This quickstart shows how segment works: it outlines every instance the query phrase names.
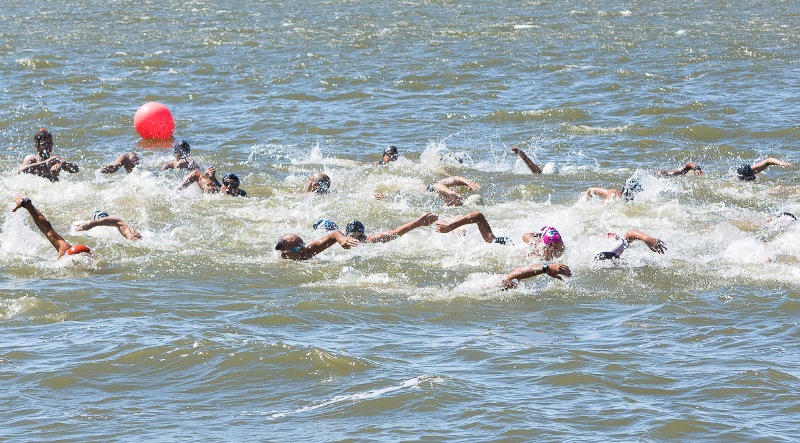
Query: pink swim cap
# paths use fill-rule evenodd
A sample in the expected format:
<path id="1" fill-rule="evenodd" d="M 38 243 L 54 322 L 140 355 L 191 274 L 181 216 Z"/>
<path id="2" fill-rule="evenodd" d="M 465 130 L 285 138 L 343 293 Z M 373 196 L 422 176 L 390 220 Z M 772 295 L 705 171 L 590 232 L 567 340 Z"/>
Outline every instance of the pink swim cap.
<path id="1" fill-rule="evenodd" d="M 562 242 L 562 238 L 559 232 L 553 227 L 546 226 L 541 229 L 541 234 L 542 232 L 541 238 L 542 242 L 546 245 L 550 245 L 554 243 Z"/>

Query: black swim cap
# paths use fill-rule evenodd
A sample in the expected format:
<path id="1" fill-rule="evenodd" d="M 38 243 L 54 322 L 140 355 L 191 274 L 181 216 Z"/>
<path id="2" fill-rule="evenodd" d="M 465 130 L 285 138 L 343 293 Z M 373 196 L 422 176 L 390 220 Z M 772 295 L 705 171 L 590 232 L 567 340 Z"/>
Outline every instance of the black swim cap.
<path id="1" fill-rule="evenodd" d="M 740 180 L 744 180 L 749 181 L 755 179 L 755 173 L 750 165 L 746 164 L 741 164 L 737 169 L 737 175 Z"/>
<path id="2" fill-rule="evenodd" d="M 226 184 L 224 183 L 230 180 L 234 180 L 238 183 L 236 184 L 240 184 L 240 180 L 237 175 L 233 173 L 229 173 L 224 176 L 221 183 Z"/>
<path id="3" fill-rule="evenodd" d="M 619 255 L 613 252 L 605 251 L 607 252 L 602 252 L 597 254 L 594 258 L 595 261 L 599 261 L 613 259 L 619 259 L 620 257 Z"/>
<path id="4" fill-rule="evenodd" d="M 384 155 L 396 156 L 398 155 L 398 151 L 397 147 L 392 145 L 392 146 L 387 147 L 384 151 Z"/>
<path id="5" fill-rule="evenodd" d="M 350 235 L 354 232 L 365 232 L 365 226 L 361 222 L 357 220 L 352 220 L 354 221 L 349 222 L 346 227 L 346 235 Z"/>
<path id="6" fill-rule="evenodd" d="M 33 137 L 36 146 L 38 146 L 44 142 L 48 142 L 52 144 L 52 134 L 45 128 L 41 128 Z"/>
<path id="7" fill-rule="evenodd" d="M 185 140 L 177 140 L 173 143 L 174 153 L 176 155 L 182 155 L 184 156 L 190 154 L 190 148 L 189 143 Z"/>

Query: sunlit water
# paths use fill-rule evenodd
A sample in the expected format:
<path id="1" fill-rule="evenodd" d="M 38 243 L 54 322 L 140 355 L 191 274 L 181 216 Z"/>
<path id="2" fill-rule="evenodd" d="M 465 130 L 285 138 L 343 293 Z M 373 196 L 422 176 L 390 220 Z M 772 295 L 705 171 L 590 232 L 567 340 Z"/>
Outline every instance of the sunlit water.
<path id="1" fill-rule="evenodd" d="M 799 161 L 800 6 L 792 2 L 690 2 L 681 4 L 584 2 L 291 2 L 203 1 L 181 2 L 10 2 L 1 7 L 0 199 L 8 203 L 0 235 L 0 376 L 4 401 L 0 441 L 797 441 L 800 437 L 800 368 L 797 363 L 800 307 L 800 225 L 776 214 L 786 211 L 799 215 L 798 169 L 768 168 L 754 184 L 731 181 L 737 164 L 770 157 Z M 514 245 L 485 244 L 474 226 L 446 235 L 424 227 L 387 244 L 333 247 L 308 262 L 282 261 L 273 247 L 283 233 L 297 233 L 307 241 L 323 235 L 310 226 L 321 218 L 364 221 L 368 234 L 392 229 L 430 211 L 444 219 L 482 211 L 496 234 L 512 238 Z M 176 137 L 189 139 L 197 162 L 240 175 L 247 200 L 176 189 L 184 174 L 158 171 L 172 151 L 140 141 L 131 124 L 136 108 L 153 99 L 169 106 L 176 118 Z M 562 282 L 541 276 L 503 293 L 494 288 L 514 268 L 534 263 L 520 237 L 547 224 L 560 229 L 573 277 Z M 15 173 L 24 156 L 33 152 L 32 136 L 42 125 L 53 131 L 57 153 L 83 168 L 56 183 Z M 94 247 L 95 259 L 60 260 L 25 212 L 10 213 L 11 198 L 24 191 L 67 239 Z M 605 233 L 638 229 L 665 241 L 668 250 L 659 256 L 637 241 L 614 263 L 591 260 L 608 245 Z M 480 182 L 464 207 L 446 208 L 425 186 L 452 174 Z M 109 227 L 77 232 L 72 223 L 89 218 L 96 208 L 120 216 L 144 234 L 141 242 L 127 242 Z M 631 202 L 602 202 L 582 196 L 590 185 L 617 188 L 635 174 L 645 189 Z M 139 151 L 143 162 L 132 174 L 101 175 L 96 168 L 128 150 Z M 330 196 L 309 196 L 302 192 L 308 175 L 322 169 L 333 178 Z M 650 174 L 658 168 L 673 169 L 692 159 L 700 163 L 707 175 L 664 178 Z M 535 176 L 510 151 L 517 144 L 549 173 Z M 398 146 L 402 158 L 389 166 L 372 166 L 389 143 Z"/>

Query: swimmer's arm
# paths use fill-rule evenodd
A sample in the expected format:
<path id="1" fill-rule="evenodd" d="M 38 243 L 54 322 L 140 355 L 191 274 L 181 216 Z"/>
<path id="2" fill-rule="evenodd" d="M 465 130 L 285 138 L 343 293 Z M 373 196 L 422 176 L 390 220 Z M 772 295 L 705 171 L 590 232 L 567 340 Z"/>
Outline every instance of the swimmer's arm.
<path id="1" fill-rule="evenodd" d="M 61 164 L 61 169 L 66 171 L 70 173 L 75 173 L 79 172 L 79 167 L 77 164 L 70 162 L 66 161 L 62 159 Z"/>
<path id="2" fill-rule="evenodd" d="M 520 280 L 531 278 L 545 273 L 550 277 L 562 280 L 562 276 L 571 277 L 571 271 L 568 266 L 561 264 L 549 264 L 546 270 L 540 265 L 536 265 L 518 268 L 509 273 L 501 282 L 500 288 L 504 290 L 516 287 Z"/>
<path id="3" fill-rule="evenodd" d="M 543 172 L 521 149 L 512 146 L 511 151 L 519 155 L 519 156 L 533 174 L 540 174 Z"/>
<path id="4" fill-rule="evenodd" d="M 444 183 L 438 182 L 432 187 L 439 197 L 444 201 L 446 206 L 461 206 L 463 203 L 463 198 L 457 193 L 451 190 Z"/>
<path id="5" fill-rule="evenodd" d="M 541 238 L 541 233 L 537 233 L 531 232 L 532 233 L 527 233 L 523 234 L 522 239 L 524 243 L 531 244 L 531 245 L 539 243 L 539 242 Z"/>
<path id="6" fill-rule="evenodd" d="M 337 243 L 344 249 L 348 249 L 357 246 L 359 242 L 355 239 L 346 235 L 339 231 L 334 231 L 324 236 L 311 242 L 306 245 L 304 249 L 305 254 L 309 257 L 311 257 L 320 253 Z"/>
<path id="7" fill-rule="evenodd" d="M 480 185 L 478 183 L 461 176 L 452 176 L 441 180 L 437 182 L 447 187 L 452 186 L 465 186 L 472 190 L 476 190 L 480 189 Z"/>
<path id="8" fill-rule="evenodd" d="M 684 175 L 690 171 L 694 171 L 695 175 L 702 175 L 704 174 L 702 170 L 699 165 L 695 162 L 688 162 L 680 168 L 670 171 L 658 170 L 654 173 L 657 175 L 669 176 Z"/>
<path id="9" fill-rule="evenodd" d="M 587 197 L 596 196 L 602 197 L 606 200 L 613 198 L 617 196 L 615 190 L 604 188 L 594 187 L 590 187 L 592 188 L 587 189 L 586 194 Z"/>
<path id="10" fill-rule="evenodd" d="M 665 243 L 657 238 L 656 238 L 637 230 L 630 230 L 623 235 L 624 239 L 630 243 L 636 240 L 639 240 L 643 242 L 654 252 L 662 254 L 667 249 Z"/>
<path id="11" fill-rule="evenodd" d="M 93 220 L 88 220 L 75 225 L 75 230 L 80 231 L 85 231 L 100 226 L 105 226 L 117 228 L 121 235 L 122 235 L 129 240 L 137 240 L 141 239 L 141 234 L 129 225 L 119 217 L 115 216 L 110 216 L 101 219 Z"/>
<path id="12" fill-rule="evenodd" d="M 759 173 L 764 171 L 770 166 L 778 166 L 784 168 L 788 168 L 793 165 L 790 163 L 773 158 L 768 158 L 752 165 L 752 169 L 754 173 Z"/>
<path id="13" fill-rule="evenodd" d="M 57 156 L 49 157 L 48 159 L 38 162 L 35 161 L 36 157 L 32 155 L 25 158 L 23 162 L 18 169 L 18 173 L 36 173 L 36 169 L 44 167 L 50 168 L 53 165 L 64 161 Z"/>
<path id="14" fill-rule="evenodd" d="M 445 233 L 450 232 L 459 227 L 469 224 L 476 224 L 484 240 L 489 243 L 494 241 L 495 237 L 487 220 L 481 212 L 476 211 L 458 218 L 447 223 L 443 222 L 436 223 L 435 228 L 436 232 Z"/>
<path id="15" fill-rule="evenodd" d="M 432 213 L 428 213 L 421 216 L 417 219 L 411 222 L 405 224 L 395 229 L 372 235 L 367 237 L 366 242 L 370 243 L 383 242 L 387 242 L 405 234 L 418 227 L 429 226 L 438 220 L 438 216 Z"/>
<path id="16" fill-rule="evenodd" d="M 69 243 L 63 239 L 61 235 L 54 230 L 51 224 L 41 212 L 35 207 L 30 199 L 19 194 L 13 201 L 15 205 L 11 212 L 14 212 L 21 207 L 25 208 L 29 213 L 34 222 L 39 229 L 51 243 L 58 253 L 58 258 L 60 258 L 72 247 Z"/>

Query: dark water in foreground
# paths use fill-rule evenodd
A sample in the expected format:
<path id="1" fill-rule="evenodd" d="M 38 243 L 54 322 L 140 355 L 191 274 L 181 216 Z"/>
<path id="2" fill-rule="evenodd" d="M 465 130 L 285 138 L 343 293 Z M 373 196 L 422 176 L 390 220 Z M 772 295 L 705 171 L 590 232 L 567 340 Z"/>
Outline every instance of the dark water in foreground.
<path id="1" fill-rule="evenodd" d="M 11 0 L 0 6 L 0 140 L 0 202 L 24 190 L 69 241 L 87 243 L 99 252 L 95 262 L 56 261 L 53 250 L 24 214 L 3 213 L 0 237 L 0 363 L 1 441 L 800 441 L 798 342 L 800 226 L 787 220 L 769 223 L 782 210 L 800 215 L 797 168 L 771 168 L 750 184 L 729 181 L 735 166 L 770 156 L 797 163 L 800 8 L 795 2 L 689 2 L 673 6 L 644 2 L 358 2 L 20 2 Z M 429 211 L 449 218 L 473 211 L 483 211 L 497 234 L 511 237 L 515 245 L 486 244 L 472 226 L 462 237 L 422 228 L 390 243 L 345 250 L 335 247 L 308 262 L 283 262 L 274 252 L 275 241 L 287 231 L 315 239 L 311 224 L 320 218 L 364 221 L 369 233 L 393 228 Z M 151 99 L 167 104 L 176 117 L 176 136 L 190 141 L 197 161 L 241 176 L 248 200 L 175 191 L 182 173 L 156 173 L 171 151 L 141 143 L 131 124 L 135 109 Z M 493 289 L 504 273 L 531 262 L 520 236 L 544 225 L 556 225 L 564 237 L 573 277 L 563 282 L 540 277 L 504 293 Z M 42 125 L 54 132 L 57 153 L 81 165 L 82 170 L 55 183 L 15 172 Z M 591 261 L 605 246 L 602 234 L 633 228 L 653 234 L 669 246 L 664 256 L 635 243 L 616 265 Z M 446 209 L 424 186 L 449 175 L 464 175 L 481 183 L 480 201 Z M 77 232 L 70 226 L 96 209 L 120 215 L 144 234 L 142 242 L 127 242 L 112 231 Z M 601 203 L 581 196 L 588 186 L 618 187 L 636 173 L 645 189 L 632 203 Z M 101 175 L 95 169 L 128 149 L 138 151 L 144 161 L 132 174 Z M 334 179 L 331 196 L 303 196 L 305 177 L 321 169 Z M 647 173 L 657 168 L 674 168 L 691 159 L 700 163 L 707 175 L 663 179 Z M 533 176 L 508 151 L 516 143 L 556 173 Z M 399 146 L 402 158 L 386 168 L 369 165 L 389 143 Z"/>

